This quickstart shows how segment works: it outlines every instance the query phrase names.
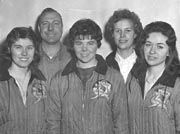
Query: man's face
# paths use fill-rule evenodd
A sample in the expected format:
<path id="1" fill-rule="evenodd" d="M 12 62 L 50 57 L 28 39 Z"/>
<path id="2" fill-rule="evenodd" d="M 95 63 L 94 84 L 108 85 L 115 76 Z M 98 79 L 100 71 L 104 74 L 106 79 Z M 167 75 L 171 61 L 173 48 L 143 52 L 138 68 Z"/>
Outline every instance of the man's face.
<path id="1" fill-rule="evenodd" d="M 59 41 L 62 35 L 63 29 L 63 27 L 62 20 L 58 13 L 54 12 L 47 12 L 43 14 L 40 19 L 39 24 L 39 29 L 42 40 L 42 42 L 49 44 L 57 44 Z"/>

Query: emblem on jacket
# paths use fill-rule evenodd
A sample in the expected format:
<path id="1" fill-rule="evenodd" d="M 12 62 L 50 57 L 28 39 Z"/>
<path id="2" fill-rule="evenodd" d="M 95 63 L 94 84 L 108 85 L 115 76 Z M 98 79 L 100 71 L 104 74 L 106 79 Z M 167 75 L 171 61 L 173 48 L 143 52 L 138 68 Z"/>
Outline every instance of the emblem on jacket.
<path id="1" fill-rule="evenodd" d="M 100 80 L 96 82 L 93 87 L 93 91 L 95 95 L 95 96 L 90 99 L 94 99 L 100 97 L 107 97 L 105 98 L 109 99 L 109 96 L 112 89 L 112 84 L 106 80 Z"/>
<path id="2" fill-rule="evenodd" d="M 38 102 L 43 98 L 47 97 L 46 94 L 45 90 L 46 90 L 44 82 L 40 81 L 35 83 L 34 84 L 32 88 L 32 94 L 38 99 L 34 102 L 37 103 Z"/>
<path id="3" fill-rule="evenodd" d="M 151 97 L 151 101 L 152 105 L 148 107 L 160 107 L 166 110 L 167 110 L 167 106 L 166 106 L 169 100 L 168 100 L 170 95 L 170 91 L 169 93 L 166 89 L 165 90 L 163 86 L 162 88 L 160 88 L 156 91 L 154 93 L 152 99 Z"/>

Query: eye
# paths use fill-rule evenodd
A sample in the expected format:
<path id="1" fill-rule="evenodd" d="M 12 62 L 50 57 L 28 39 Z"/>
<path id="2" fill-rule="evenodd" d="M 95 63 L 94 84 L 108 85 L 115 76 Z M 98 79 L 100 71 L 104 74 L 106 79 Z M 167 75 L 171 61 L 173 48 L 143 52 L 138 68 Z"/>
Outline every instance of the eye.
<path id="1" fill-rule="evenodd" d="M 56 25 L 60 25 L 60 22 L 58 21 L 54 21 L 55 26 Z"/>
<path id="2" fill-rule="evenodd" d="M 48 23 L 47 21 L 46 21 L 44 21 L 40 24 L 44 26 L 49 24 Z"/>
<path id="3" fill-rule="evenodd" d="M 23 48 L 19 45 L 15 45 L 14 48 L 16 49 L 20 49 Z"/>
<path id="4" fill-rule="evenodd" d="M 33 50 L 34 48 L 34 46 L 28 46 L 27 49 L 29 50 Z"/>
<path id="5" fill-rule="evenodd" d="M 143 45 L 146 47 L 150 47 L 152 44 L 147 42 Z"/>
<path id="6" fill-rule="evenodd" d="M 114 32 L 116 33 L 120 33 L 122 31 L 119 29 L 115 29 Z"/>
<path id="7" fill-rule="evenodd" d="M 132 29 L 126 29 L 126 30 L 124 31 L 128 33 L 132 31 Z"/>
<path id="8" fill-rule="evenodd" d="M 94 45 L 95 43 L 95 41 L 90 41 L 89 40 L 88 45 Z"/>
<path id="9" fill-rule="evenodd" d="M 80 41 L 76 41 L 75 40 L 74 45 L 79 46 L 82 44 Z"/>
<path id="10" fill-rule="evenodd" d="M 157 45 L 158 50 L 159 49 L 163 49 L 165 47 L 162 45 Z"/>

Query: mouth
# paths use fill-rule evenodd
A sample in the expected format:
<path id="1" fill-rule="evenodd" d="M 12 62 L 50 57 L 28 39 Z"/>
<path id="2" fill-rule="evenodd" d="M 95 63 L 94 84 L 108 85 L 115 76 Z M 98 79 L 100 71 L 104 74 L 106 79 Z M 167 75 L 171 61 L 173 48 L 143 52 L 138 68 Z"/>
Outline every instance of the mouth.
<path id="1" fill-rule="evenodd" d="M 119 40 L 119 43 L 125 43 L 129 40 Z"/>
<path id="2" fill-rule="evenodd" d="M 148 60 L 156 60 L 157 58 L 158 57 L 152 56 L 148 56 Z"/>
<path id="3" fill-rule="evenodd" d="M 25 62 L 29 60 L 29 58 L 18 58 L 22 61 Z"/>

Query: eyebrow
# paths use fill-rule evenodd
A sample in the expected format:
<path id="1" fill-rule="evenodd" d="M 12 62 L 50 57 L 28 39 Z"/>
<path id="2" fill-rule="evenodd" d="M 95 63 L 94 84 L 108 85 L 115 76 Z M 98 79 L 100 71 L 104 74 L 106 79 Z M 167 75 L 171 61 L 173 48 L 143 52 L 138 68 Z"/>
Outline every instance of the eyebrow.
<path id="1" fill-rule="evenodd" d="M 161 44 L 165 45 L 165 43 L 162 43 L 160 42 L 155 44 L 161 45 Z M 153 43 L 151 41 L 147 41 L 144 43 Z"/>

